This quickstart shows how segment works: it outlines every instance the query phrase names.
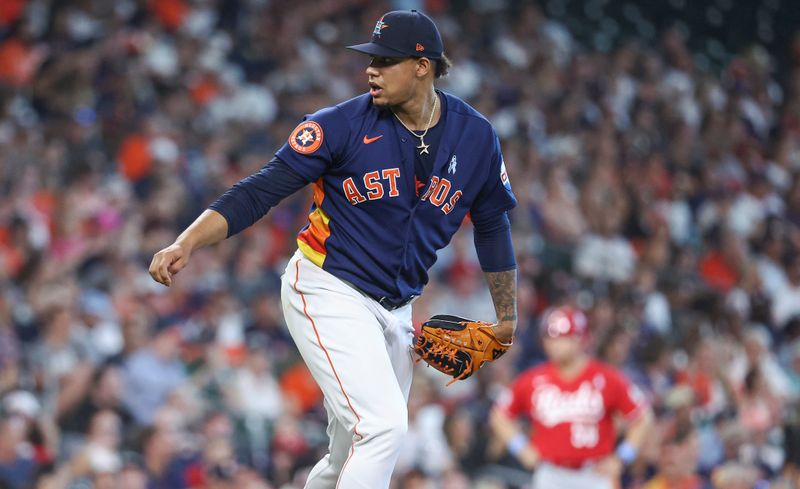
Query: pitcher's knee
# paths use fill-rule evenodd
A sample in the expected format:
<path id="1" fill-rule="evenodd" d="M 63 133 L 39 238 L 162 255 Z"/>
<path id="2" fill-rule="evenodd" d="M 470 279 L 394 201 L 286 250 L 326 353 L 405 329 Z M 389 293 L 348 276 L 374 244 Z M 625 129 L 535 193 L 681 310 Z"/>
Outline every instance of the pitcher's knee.
<path id="1" fill-rule="evenodd" d="M 363 432 L 360 433 L 365 441 L 372 438 L 374 441 L 388 444 L 399 447 L 398 442 L 404 437 L 408 430 L 408 422 L 407 411 L 401 414 L 384 417 L 379 420 L 375 420 L 370 423 L 365 424 Z"/>
<path id="2" fill-rule="evenodd" d="M 393 419 L 391 423 L 387 423 L 387 436 L 391 437 L 396 440 L 398 440 L 405 436 L 408 431 L 408 418 L 407 413 L 404 412 L 403 416 Z"/>

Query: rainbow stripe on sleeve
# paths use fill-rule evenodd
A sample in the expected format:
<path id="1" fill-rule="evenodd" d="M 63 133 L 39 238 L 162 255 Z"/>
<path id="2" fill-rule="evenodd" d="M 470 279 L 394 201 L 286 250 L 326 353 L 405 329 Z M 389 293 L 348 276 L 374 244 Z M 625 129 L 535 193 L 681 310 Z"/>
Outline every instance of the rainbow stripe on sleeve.
<path id="1" fill-rule="evenodd" d="M 301 251 L 314 263 L 321 268 L 327 255 L 325 246 L 325 242 L 331 234 L 329 224 L 331 218 L 320 208 L 325 197 L 322 179 L 320 178 L 314 185 L 314 209 L 309 215 L 309 225 L 297 236 L 297 244 Z"/>

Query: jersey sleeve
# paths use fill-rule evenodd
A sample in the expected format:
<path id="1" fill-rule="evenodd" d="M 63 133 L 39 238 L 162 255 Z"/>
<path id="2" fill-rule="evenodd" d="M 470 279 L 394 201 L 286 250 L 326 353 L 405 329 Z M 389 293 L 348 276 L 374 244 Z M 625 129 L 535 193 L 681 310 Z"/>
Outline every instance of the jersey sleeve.
<path id="1" fill-rule="evenodd" d="M 495 406 L 506 415 L 511 418 L 516 418 L 529 410 L 530 398 L 530 375 L 522 375 L 516 379 L 512 385 L 505 390 L 500 396 L 496 402 Z"/>
<path id="2" fill-rule="evenodd" d="M 490 167 L 487 179 L 484 185 L 481 189 L 470 210 L 472 215 L 481 218 L 496 216 L 516 206 L 517 201 L 512 191 L 510 181 L 506 169 L 498 137 L 493 133 L 493 147 L 491 152 Z"/>
<path id="3" fill-rule="evenodd" d="M 484 272 L 501 272 L 516 269 L 516 263 L 507 211 L 486 221 L 473 221 L 474 227 L 474 243 L 480 266 Z"/>
<path id="4" fill-rule="evenodd" d="M 286 143 L 276 153 L 276 157 L 287 164 L 290 168 L 309 181 L 315 181 L 329 168 L 340 160 L 344 152 L 350 133 L 348 121 L 340 109 L 336 107 L 329 107 L 307 116 L 291 132 Z"/>
<path id="5" fill-rule="evenodd" d="M 271 208 L 275 206 L 284 198 L 308 184 L 310 182 L 289 168 L 281 159 L 274 158 L 259 171 L 243 179 L 234 185 L 208 207 L 222 215 L 228 223 L 228 231 L 227 238 L 250 226 L 266 214 Z"/>
<path id="6" fill-rule="evenodd" d="M 609 405 L 612 411 L 620 413 L 627 419 L 633 419 L 637 417 L 648 404 L 644 393 L 634 384 L 627 380 L 621 372 L 612 369 L 607 376 L 611 394 Z"/>

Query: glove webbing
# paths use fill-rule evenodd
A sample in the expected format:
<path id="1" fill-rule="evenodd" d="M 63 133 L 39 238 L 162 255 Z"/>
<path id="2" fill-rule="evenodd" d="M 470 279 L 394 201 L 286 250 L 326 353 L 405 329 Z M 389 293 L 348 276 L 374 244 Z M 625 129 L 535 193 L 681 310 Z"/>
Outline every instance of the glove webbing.
<path id="1" fill-rule="evenodd" d="M 436 343 L 429 341 L 425 351 L 426 360 L 431 360 L 441 367 L 445 373 L 454 377 L 447 385 L 448 386 L 457 381 L 468 377 L 471 371 L 473 360 L 469 355 L 462 355 L 467 358 L 461 360 L 461 364 L 458 363 L 457 354 L 462 352 L 458 349 L 443 343 Z M 422 344 L 425 340 L 421 335 L 418 342 Z M 455 375 L 458 370 L 458 366 L 463 366 L 457 376 Z M 415 361 L 418 363 L 421 359 L 419 358 Z"/>

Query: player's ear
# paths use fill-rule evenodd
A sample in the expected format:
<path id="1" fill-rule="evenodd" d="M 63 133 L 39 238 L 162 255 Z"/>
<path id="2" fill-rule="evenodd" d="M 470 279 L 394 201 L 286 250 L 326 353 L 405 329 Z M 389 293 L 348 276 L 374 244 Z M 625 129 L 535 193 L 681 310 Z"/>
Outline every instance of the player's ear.
<path id="1" fill-rule="evenodd" d="M 416 67 L 416 75 L 422 78 L 434 69 L 434 66 L 430 59 L 426 57 L 417 58 Z"/>

